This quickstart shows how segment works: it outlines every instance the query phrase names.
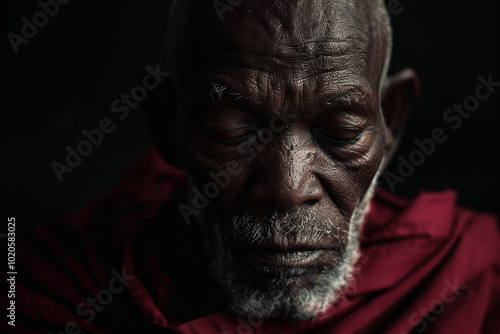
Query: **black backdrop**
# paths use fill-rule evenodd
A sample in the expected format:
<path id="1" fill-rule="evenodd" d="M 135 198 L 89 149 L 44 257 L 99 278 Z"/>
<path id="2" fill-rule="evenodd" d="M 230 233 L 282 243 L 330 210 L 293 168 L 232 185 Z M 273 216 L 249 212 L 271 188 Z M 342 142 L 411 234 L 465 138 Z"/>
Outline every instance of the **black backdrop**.
<path id="1" fill-rule="evenodd" d="M 133 110 L 128 118 L 121 121 L 110 110 L 110 103 L 124 93 L 129 93 L 146 66 L 162 63 L 166 49 L 165 41 L 167 11 L 170 1 L 117 1 L 73 0 L 59 7 L 59 12 L 25 44 L 20 44 L 16 54 L 8 38 L 10 32 L 20 35 L 24 16 L 32 22 L 33 15 L 42 9 L 36 0 L 10 0 L 2 3 L 1 88 L 2 129 L 1 134 L 1 185 L 2 217 L 15 216 L 18 228 L 28 229 L 54 215 L 73 211 L 83 206 L 94 195 L 113 186 L 123 175 L 129 166 L 150 144 L 146 118 L 140 107 Z M 404 139 L 396 156 L 408 157 L 415 148 L 414 140 L 429 138 L 433 128 L 444 128 L 449 140 L 436 146 L 436 151 L 403 182 L 395 184 L 394 193 L 413 197 L 420 190 L 438 190 L 452 187 L 460 191 L 460 203 L 475 209 L 500 213 L 496 191 L 498 187 L 499 110 L 500 88 L 485 101 L 454 131 L 443 120 L 444 112 L 474 93 L 480 75 L 487 78 L 490 73 L 495 81 L 500 81 L 499 61 L 500 57 L 500 1 L 447 1 L 401 0 L 391 16 L 394 32 L 394 48 L 391 72 L 410 65 L 419 74 L 423 92 L 411 114 Z M 82 130 L 94 129 L 104 117 L 112 119 L 116 127 L 70 174 L 66 173 L 60 183 L 51 165 L 55 161 L 64 162 L 67 144 L 74 148 L 83 139 Z M 389 171 L 397 172 L 398 161 L 389 167 Z"/>

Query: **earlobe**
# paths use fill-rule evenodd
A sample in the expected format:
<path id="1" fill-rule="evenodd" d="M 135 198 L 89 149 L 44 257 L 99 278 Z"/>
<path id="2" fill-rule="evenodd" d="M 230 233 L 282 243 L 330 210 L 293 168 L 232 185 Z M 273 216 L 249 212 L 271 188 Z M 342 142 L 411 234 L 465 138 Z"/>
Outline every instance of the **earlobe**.
<path id="1" fill-rule="evenodd" d="M 382 103 L 381 103 L 387 129 L 386 138 L 386 147 L 387 161 L 395 150 L 402 134 L 407 116 L 413 103 L 418 97 L 420 88 L 416 73 L 410 69 L 407 69 L 387 78 L 382 89 Z"/>
<path id="2" fill-rule="evenodd" d="M 173 79 L 167 76 L 155 89 L 148 92 L 148 96 L 142 104 L 143 108 L 147 115 L 154 145 L 158 150 L 164 159 L 170 164 L 181 168 L 181 164 L 178 157 L 177 130 L 176 124 L 179 104 L 178 94 Z"/>

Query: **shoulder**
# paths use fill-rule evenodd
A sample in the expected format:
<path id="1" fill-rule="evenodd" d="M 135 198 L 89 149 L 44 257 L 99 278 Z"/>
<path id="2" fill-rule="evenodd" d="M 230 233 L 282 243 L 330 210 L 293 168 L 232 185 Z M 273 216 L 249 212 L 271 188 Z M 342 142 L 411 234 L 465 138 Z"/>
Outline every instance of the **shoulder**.
<path id="1" fill-rule="evenodd" d="M 367 241 L 388 237 L 405 238 L 422 238 L 432 241 L 448 240 L 446 241 L 464 242 L 470 239 L 481 238 L 494 241 L 500 238 L 498 217 L 489 213 L 476 211 L 457 205 L 458 192 L 450 189 L 438 192 L 421 192 L 413 199 L 396 196 L 384 190 L 378 189 L 371 205 L 363 231 Z M 490 245 L 495 242 L 485 242 Z"/>
<path id="2" fill-rule="evenodd" d="M 500 231 L 497 217 L 489 213 L 479 212 L 457 205 L 457 191 L 448 190 L 440 192 L 423 192 L 413 199 L 401 198 L 380 190 L 373 200 L 363 232 L 362 246 L 363 262 L 357 288 L 357 294 L 369 294 L 382 300 L 391 293 L 405 299 L 408 323 L 414 328 L 424 329 L 428 326 L 434 328 L 433 333 L 445 332 L 459 324 L 467 325 L 467 330 L 457 328 L 457 332 L 487 332 L 495 326 L 500 298 Z"/>

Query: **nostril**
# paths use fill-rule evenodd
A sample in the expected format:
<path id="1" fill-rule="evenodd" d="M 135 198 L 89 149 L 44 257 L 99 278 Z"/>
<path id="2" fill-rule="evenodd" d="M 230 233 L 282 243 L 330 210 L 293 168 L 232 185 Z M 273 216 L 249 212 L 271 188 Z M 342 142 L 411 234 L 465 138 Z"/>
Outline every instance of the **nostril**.
<path id="1" fill-rule="evenodd" d="M 317 200 L 308 200 L 304 202 L 304 204 L 312 206 L 313 205 L 317 203 L 319 201 Z"/>

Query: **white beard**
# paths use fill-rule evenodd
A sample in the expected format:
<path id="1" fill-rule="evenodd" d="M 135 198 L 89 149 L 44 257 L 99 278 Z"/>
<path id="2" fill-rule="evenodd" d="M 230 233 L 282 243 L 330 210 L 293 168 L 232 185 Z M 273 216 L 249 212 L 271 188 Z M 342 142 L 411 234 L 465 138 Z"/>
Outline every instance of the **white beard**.
<path id="1" fill-rule="evenodd" d="M 210 267 L 212 274 L 221 286 L 225 287 L 231 302 L 230 310 L 244 317 L 253 321 L 269 318 L 289 319 L 298 321 L 313 320 L 325 311 L 343 296 L 343 290 L 351 283 L 354 267 L 359 257 L 359 233 L 368 209 L 376 184 L 378 172 L 369 188 L 354 210 L 349 223 L 349 231 L 339 231 L 347 234 L 347 242 L 345 248 L 337 254 L 335 266 L 320 268 L 309 279 L 304 268 L 287 268 L 277 272 L 278 276 L 265 282 L 267 286 L 263 287 L 256 284 L 250 273 L 238 266 L 238 261 L 233 259 L 232 255 L 221 238 L 220 221 L 216 222 L 208 233 L 212 236 L 207 239 L 207 250 L 210 260 Z M 330 234 L 333 228 L 340 229 L 330 221 L 324 223 L 318 228 L 307 230 L 308 222 L 314 221 L 314 217 L 310 215 L 300 215 L 300 224 L 289 224 L 290 221 L 299 221 L 292 215 L 286 215 L 280 219 L 273 215 L 259 220 L 247 215 L 242 217 L 234 217 L 231 226 L 235 239 L 240 233 L 245 233 L 247 238 L 257 243 L 269 238 L 273 227 L 285 232 L 296 231 L 301 231 L 308 235 L 312 240 L 321 238 L 325 233 Z M 304 279 L 300 281 L 299 288 L 289 288 L 291 280 L 301 280 L 304 273 Z"/>

